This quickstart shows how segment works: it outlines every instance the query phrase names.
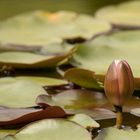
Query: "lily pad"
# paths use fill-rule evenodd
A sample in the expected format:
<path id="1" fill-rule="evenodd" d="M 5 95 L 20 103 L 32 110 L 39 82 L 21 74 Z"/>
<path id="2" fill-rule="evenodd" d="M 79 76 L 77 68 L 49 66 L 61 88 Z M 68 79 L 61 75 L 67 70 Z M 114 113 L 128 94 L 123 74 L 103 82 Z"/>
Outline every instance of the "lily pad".
<path id="1" fill-rule="evenodd" d="M 68 69 L 65 73 L 64 77 L 70 81 L 76 84 L 82 86 L 80 87 L 88 88 L 92 88 L 96 89 L 101 90 L 103 86 L 102 86 L 100 82 L 98 82 L 94 72 L 91 71 L 78 68 L 70 68 L 72 69 Z"/>
<path id="2" fill-rule="evenodd" d="M 43 46 L 47 47 L 48 44 L 57 43 L 62 43 L 64 39 L 75 38 L 80 37 L 88 39 L 97 34 L 108 31 L 111 28 L 109 23 L 105 21 L 95 19 L 92 17 L 88 15 L 76 14 L 78 13 L 67 11 L 59 11 L 55 13 L 51 13 L 46 11 L 34 11 L 32 12 L 26 13 L 13 17 L 1 22 L 0 25 L 0 42 L 2 46 L 5 45 L 9 44 L 18 45 L 23 45 L 28 46 L 39 47 Z"/>
<path id="3" fill-rule="evenodd" d="M 50 95 L 53 102 L 54 103 L 66 109 L 81 109 L 91 107 L 95 107 L 100 106 L 106 103 L 107 101 L 104 94 L 100 92 L 98 92 L 87 90 L 81 89 L 83 90 L 78 89 L 80 90 L 67 90 L 57 94 Z M 44 95 L 39 96 L 36 101 L 37 103 L 41 103 L 45 102 L 49 104 L 49 102 L 49 100 L 51 104 L 52 103 L 51 100 L 48 99 L 48 97 Z"/>
<path id="4" fill-rule="evenodd" d="M 54 140 L 58 139 L 65 140 L 72 140 L 70 139 L 77 140 L 91 140 L 91 135 L 86 129 L 79 125 L 73 122 L 67 120 L 61 119 L 46 119 L 48 120 L 43 120 L 30 124 L 26 126 L 20 131 L 15 135 L 6 137 L 5 136 L 4 140 L 9 140 L 11 136 L 11 139 L 22 140 L 26 140 L 30 138 L 30 140 L 39 140 L 41 138 L 43 140 Z"/>
<path id="5" fill-rule="evenodd" d="M 117 139 L 122 140 L 139 140 L 140 136 L 140 128 L 137 129 L 139 130 L 135 130 L 135 131 L 131 129 L 126 130 L 120 129 L 118 129 L 114 127 L 109 127 L 111 128 L 108 128 L 101 130 L 100 134 L 99 132 L 99 137 L 98 135 L 96 139 L 95 137 L 95 140 L 119 140 Z"/>
<path id="6" fill-rule="evenodd" d="M 36 103 L 41 106 L 43 107 L 47 107 L 49 105 L 56 105 L 62 107 L 65 111 L 66 113 L 71 114 L 83 114 L 83 113 L 88 115 L 92 117 L 93 119 L 98 120 L 103 119 L 114 118 L 117 116 L 113 112 L 107 109 L 104 108 L 108 106 L 108 102 L 105 97 L 103 93 L 99 92 L 98 92 L 87 90 L 81 89 L 83 90 L 67 90 L 62 92 L 55 95 L 54 94 L 48 95 L 39 95 L 36 100 Z M 109 106 L 109 109 L 113 109 Z"/>
<path id="7" fill-rule="evenodd" d="M 25 124 L 35 121 L 42 119 L 49 118 L 61 118 L 66 116 L 66 114 L 63 109 L 57 106 L 49 106 L 43 109 L 41 108 L 6 108 L 0 109 L 0 126 L 16 125 L 21 124 Z"/>
<path id="8" fill-rule="evenodd" d="M 111 23 L 118 26 L 123 26 L 124 28 L 127 27 L 139 27 L 140 29 L 140 8 L 139 10 L 140 5 L 140 1 L 138 1 L 134 0 L 136 1 L 131 1 L 119 4 L 120 5 L 114 6 L 109 6 L 102 8 L 98 11 L 97 10 L 96 17 L 100 18 L 98 19 L 103 19 L 110 22 Z"/>
<path id="9" fill-rule="evenodd" d="M 36 82 L 25 80 L 17 80 L 16 78 L 12 78 L 8 77 L 10 78 L 0 78 L 0 86 L 1 84 L 0 93 L 0 105 L 4 106 L 13 107 L 28 107 L 35 106 L 35 101 L 36 97 L 40 94 L 46 94 L 46 92 L 41 85 L 37 84 Z"/>
<path id="10" fill-rule="evenodd" d="M 100 127 L 100 124 L 98 123 L 89 116 L 85 114 L 76 114 L 76 115 L 68 117 L 68 120 L 70 120 L 77 123 L 86 128 L 96 128 Z"/>
<path id="11" fill-rule="evenodd" d="M 140 31 L 120 31 L 120 32 L 112 34 L 113 35 L 103 36 L 99 37 L 88 43 L 77 46 L 79 47 L 77 51 L 74 55 L 74 60 L 79 63 L 75 63 L 76 66 L 82 68 L 89 70 L 94 71 L 96 75 L 105 75 L 109 65 L 115 59 L 124 59 L 129 63 L 131 67 L 135 78 L 140 77 L 140 73 L 139 69 L 140 65 L 139 60 L 140 59 L 139 55 L 140 47 L 139 48 L 140 42 Z M 78 76 L 78 72 L 77 70 L 77 74 Z"/>
<path id="12" fill-rule="evenodd" d="M 37 83 L 42 86 L 55 86 L 64 85 L 68 83 L 66 80 L 63 80 L 54 78 L 44 77 L 30 76 L 17 76 L 19 77 L 14 77 L 18 80 L 23 80 L 32 81 Z"/>
<path id="13" fill-rule="evenodd" d="M 66 62 L 71 55 L 74 51 L 74 49 L 72 49 L 72 50 L 66 53 L 59 55 L 46 55 L 36 54 L 29 52 L 13 52 L 15 51 L 11 52 L 10 51 L 8 52 L 1 52 L 0 55 L 0 66 L 6 65 L 10 65 L 16 68 L 37 68 L 48 67 L 52 67 L 63 64 L 65 62 Z"/>

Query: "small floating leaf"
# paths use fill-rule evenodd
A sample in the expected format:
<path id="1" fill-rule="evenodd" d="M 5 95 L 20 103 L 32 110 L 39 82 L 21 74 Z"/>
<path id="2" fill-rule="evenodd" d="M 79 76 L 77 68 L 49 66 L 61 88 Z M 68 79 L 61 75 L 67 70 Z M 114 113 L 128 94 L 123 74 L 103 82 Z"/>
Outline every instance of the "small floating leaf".
<path id="1" fill-rule="evenodd" d="M 82 87 L 87 88 L 91 88 L 98 89 L 98 90 L 102 89 L 101 82 L 100 84 L 97 80 L 94 72 L 78 68 L 70 68 L 72 69 L 68 69 L 65 73 L 65 76 L 64 77 L 70 81 L 76 84 L 81 86 Z"/>
<path id="2" fill-rule="evenodd" d="M 70 120 L 77 123 L 86 128 L 96 128 L 100 127 L 99 123 L 98 123 L 89 116 L 85 114 L 76 114 L 76 115 L 68 117 L 68 120 Z"/>

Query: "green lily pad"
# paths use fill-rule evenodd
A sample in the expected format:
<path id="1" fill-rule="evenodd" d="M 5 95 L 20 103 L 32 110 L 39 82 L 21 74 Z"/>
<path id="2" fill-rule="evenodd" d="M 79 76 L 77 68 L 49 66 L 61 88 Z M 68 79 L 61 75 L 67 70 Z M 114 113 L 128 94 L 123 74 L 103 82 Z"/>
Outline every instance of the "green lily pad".
<path id="1" fill-rule="evenodd" d="M 26 80 L 17 80 L 16 78 L 12 78 L 8 77 L 10 78 L 0 78 L 0 86 L 1 84 L 0 93 L 0 105 L 4 106 L 13 107 L 26 107 L 35 106 L 35 101 L 36 97 L 40 94 L 46 94 L 46 91 L 42 88 L 43 87 L 35 82 Z"/>
<path id="2" fill-rule="evenodd" d="M 98 82 L 94 72 L 78 68 L 70 68 L 72 69 L 68 69 L 65 73 L 64 77 L 70 81 L 76 84 L 82 86 L 80 87 L 88 88 L 92 88 L 96 89 L 101 90 L 103 86 L 102 87 L 101 83 Z"/>
<path id="3" fill-rule="evenodd" d="M 139 10 L 140 5 L 140 1 L 132 1 L 128 2 L 122 3 L 116 6 L 109 6 L 102 8 L 98 11 L 97 10 L 96 17 L 100 18 L 98 19 L 103 19 L 110 22 L 111 23 L 119 26 L 130 27 L 135 26 L 133 27 L 137 26 L 135 27 L 140 27 L 140 8 Z"/>
<path id="4" fill-rule="evenodd" d="M 19 80 L 23 80 L 32 81 L 37 83 L 42 86 L 53 86 L 56 85 L 54 86 L 64 85 L 68 83 L 67 81 L 54 78 L 44 77 L 30 76 L 17 76 L 19 77 L 14 77 Z"/>
<path id="5" fill-rule="evenodd" d="M 140 59 L 139 55 L 140 47 L 139 48 L 140 42 L 140 31 L 121 31 L 111 35 L 99 37 L 88 43 L 81 45 L 77 46 L 79 47 L 77 51 L 74 55 L 74 58 L 77 63 L 74 64 L 78 66 L 77 67 L 83 68 L 89 70 L 94 71 L 96 75 L 105 75 L 109 65 L 115 59 L 124 59 L 129 63 L 131 67 L 135 78 L 140 77 L 140 73 L 139 69 L 140 65 L 139 60 Z"/>
<path id="6" fill-rule="evenodd" d="M 77 123 L 86 128 L 96 128 L 100 127 L 100 124 L 98 123 L 89 116 L 85 114 L 76 114 L 76 115 L 68 117 L 68 120 L 70 120 Z"/>
<path id="7" fill-rule="evenodd" d="M 63 64 L 64 63 L 65 63 L 74 51 L 74 49 L 72 49 L 68 52 L 60 55 L 46 55 L 36 54 L 29 52 L 14 52 L 16 51 L 10 52 L 11 51 L 7 52 L 1 52 L 0 55 L 0 66 L 6 65 L 10 65 L 16 68 L 37 68 L 48 67 L 52 67 Z"/>
<path id="8" fill-rule="evenodd" d="M 81 37 L 84 38 L 90 38 L 96 34 L 110 30 L 110 25 L 105 21 L 94 19 L 93 17 L 86 15 L 78 14 L 74 12 L 63 11 L 59 11 L 55 13 L 50 13 L 46 11 L 32 11 L 34 12 L 26 13 L 22 14 L 14 17 L 12 17 L 0 23 L 0 43 L 3 45 L 11 44 L 16 45 L 23 45 L 28 46 L 39 47 L 43 46 L 47 47 L 48 44 L 55 43 L 61 43 L 64 39 Z"/>
<path id="9" fill-rule="evenodd" d="M 5 137 L 4 140 L 14 139 L 19 140 L 28 140 L 26 139 L 35 140 L 39 140 L 41 138 L 43 140 L 54 140 L 58 139 L 65 140 L 72 140 L 70 139 L 77 140 L 91 140 L 91 135 L 86 129 L 79 125 L 73 122 L 63 119 L 46 119 L 48 120 L 44 120 L 33 123 L 26 126 L 20 131 L 17 133 L 16 134 L 16 135 Z"/>
<path id="10" fill-rule="evenodd" d="M 140 136 L 140 128 L 137 129 L 139 130 L 134 130 L 136 131 L 130 129 L 126 130 L 120 129 L 118 129 L 114 127 L 109 127 L 111 128 L 108 128 L 101 130 L 100 134 L 99 132 L 99 137 L 98 135 L 96 139 L 95 137 L 95 140 L 139 140 Z"/>

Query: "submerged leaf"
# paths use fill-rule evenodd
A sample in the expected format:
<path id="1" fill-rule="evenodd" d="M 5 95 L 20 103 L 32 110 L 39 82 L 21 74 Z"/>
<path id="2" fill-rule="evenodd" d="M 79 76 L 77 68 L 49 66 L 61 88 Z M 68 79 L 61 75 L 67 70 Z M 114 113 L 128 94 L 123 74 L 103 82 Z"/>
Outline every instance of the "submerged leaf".
<path id="1" fill-rule="evenodd" d="M 19 140 L 26 140 L 30 138 L 30 140 L 39 140 L 41 138 L 43 140 L 57 140 L 55 139 L 62 140 L 72 140 L 70 139 L 77 140 L 91 140 L 91 135 L 86 129 L 79 125 L 73 122 L 67 120 L 61 119 L 46 119 L 48 120 L 43 120 L 30 124 L 26 126 L 20 131 L 15 135 L 13 136 L 5 137 L 4 140 L 14 139 Z"/>

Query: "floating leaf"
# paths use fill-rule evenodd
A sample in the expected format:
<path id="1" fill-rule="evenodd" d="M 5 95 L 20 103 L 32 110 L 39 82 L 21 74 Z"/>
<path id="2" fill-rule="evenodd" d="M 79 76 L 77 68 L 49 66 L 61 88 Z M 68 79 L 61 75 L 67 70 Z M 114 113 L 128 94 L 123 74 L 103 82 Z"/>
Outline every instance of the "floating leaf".
<path id="1" fill-rule="evenodd" d="M 114 24 L 118 26 L 123 26 L 124 28 L 129 27 L 139 27 L 140 29 L 140 8 L 139 10 L 140 5 L 140 1 L 129 1 L 131 2 L 122 3 L 116 6 L 109 6 L 102 8 L 98 11 L 97 10 L 96 17 L 100 18 L 98 19 L 103 19 L 110 22 L 110 23 Z"/>
<path id="2" fill-rule="evenodd" d="M 118 129 L 114 127 L 109 127 L 111 128 L 106 128 L 100 131 L 102 132 L 99 133 L 99 137 L 98 135 L 96 139 L 95 137 L 95 140 L 119 140 L 117 139 L 122 140 L 139 140 L 140 136 L 140 128 L 137 129 L 139 130 L 135 130 L 135 131 L 131 129 L 126 130 L 120 129 Z"/>
<path id="3" fill-rule="evenodd" d="M 140 47 L 139 49 L 140 41 L 140 31 L 120 31 L 122 32 L 115 33 L 111 35 L 99 37 L 88 43 L 87 44 L 79 45 L 76 54 L 75 53 L 74 58 L 78 63 L 74 64 L 78 67 L 93 71 L 94 71 L 96 75 L 105 75 L 105 74 L 110 63 L 115 59 L 120 59 L 125 60 L 129 63 L 131 67 L 135 78 L 140 77 L 140 73 L 139 69 L 140 65 L 139 60 L 140 59 L 139 55 Z"/>
<path id="4" fill-rule="evenodd" d="M 107 102 L 107 101 L 104 94 L 100 92 L 98 92 L 87 90 L 81 89 L 83 90 L 67 90 L 57 94 L 52 95 L 51 98 L 54 103 L 65 108 L 66 109 L 81 109 L 90 107 L 94 107 L 101 106 Z M 37 100 L 37 103 L 43 102 L 44 100 L 44 102 L 48 100 L 49 101 L 47 96 L 45 96 L 43 94 L 43 98 L 41 94 Z M 51 101 L 50 102 L 51 104 Z M 48 103 L 49 105 L 49 102 Z"/>
<path id="5" fill-rule="evenodd" d="M 74 49 L 64 54 L 58 55 L 59 56 L 55 55 L 44 55 L 36 54 L 28 52 L 1 52 L 0 55 L 0 66 L 6 65 L 10 65 L 16 68 L 36 68 L 49 67 L 53 67 L 59 65 L 60 65 L 66 62 L 67 60 L 71 55 L 74 51 Z"/>
<path id="6" fill-rule="evenodd" d="M 77 123 L 86 128 L 96 128 L 100 127 L 99 123 L 98 123 L 89 116 L 85 114 L 76 114 L 76 115 L 68 117 L 68 120 L 70 120 Z"/>
<path id="7" fill-rule="evenodd" d="M 79 37 L 88 39 L 97 34 L 108 31 L 111 27 L 110 26 L 107 22 L 100 20 L 95 19 L 91 16 L 82 14 L 78 14 L 74 12 L 63 11 L 59 11 L 55 13 L 50 13 L 46 11 L 33 11 L 35 12 L 26 13 L 13 17 L 1 22 L 0 25 L 0 41 L 2 45 L 12 44 L 15 45 L 21 45 L 21 47 L 24 45 L 28 47 L 35 47 L 39 48 L 43 46 L 47 47 L 48 44 L 55 43 L 61 43 L 64 39 L 68 39 L 75 38 Z"/>
<path id="8" fill-rule="evenodd" d="M 24 80 L 31 81 L 35 82 L 41 85 L 42 86 L 52 86 L 56 85 L 54 86 L 64 85 L 68 83 L 67 81 L 54 78 L 44 77 L 30 76 L 19 76 L 15 78 L 19 80 Z"/>
<path id="9" fill-rule="evenodd" d="M 67 90 L 62 92 L 55 95 L 41 95 L 37 97 L 36 103 L 41 106 L 43 107 L 47 107 L 49 105 L 55 105 L 60 106 L 69 114 L 83 114 L 83 113 L 88 115 L 92 117 L 93 119 L 97 120 L 102 119 L 113 118 L 115 117 L 115 113 L 112 112 L 107 109 L 103 109 L 103 108 L 108 106 L 108 102 L 105 97 L 103 93 L 99 92 L 97 92 L 81 89 L 83 90 Z M 109 106 L 109 109 L 113 109 Z"/>
<path id="10" fill-rule="evenodd" d="M 79 125 L 70 121 L 62 119 L 46 119 L 48 120 L 43 120 L 30 124 L 26 126 L 20 131 L 15 135 L 13 136 L 9 136 L 4 138 L 4 140 L 14 139 L 19 140 L 26 140 L 30 138 L 30 140 L 39 140 L 41 138 L 43 140 L 54 140 L 58 139 L 65 140 L 72 140 L 70 139 L 77 140 L 91 140 L 91 135 L 86 129 Z"/>
<path id="11" fill-rule="evenodd" d="M 0 86 L 1 84 L 0 93 L 0 105 L 4 106 L 13 107 L 26 107 L 35 106 L 35 101 L 36 97 L 40 94 L 46 94 L 46 91 L 42 88 L 43 87 L 35 82 L 26 80 L 17 80 L 16 78 L 12 78 L 8 77 L 10 78 L 0 78 Z"/>
<path id="12" fill-rule="evenodd" d="M 66 115 L 66 114 L 63 109 L 57 106 L 48 106 L 47 108 L 43 109 L 39 108 L 41 109 L 33 108 L 6 108 L 0 109 L 0 126 L 22 124 L 27 124 L 27 123 L 42 119 L 49 118 L 56 118 L 65 117 Z"/>
<path id="13" fill-rule="evenodd" d="M 98 89 L 98 90 L 102 89 L 102 87 L 100 83 L 99 84 L 97 80 L 94 72 L 78 68 L 72 68 L 70 69 L 69 69 L 65 72 L 65 76 L 64 77 L 70 81 L 76 84 L 82 86 L 80 87 L 91 88 Z"/>

